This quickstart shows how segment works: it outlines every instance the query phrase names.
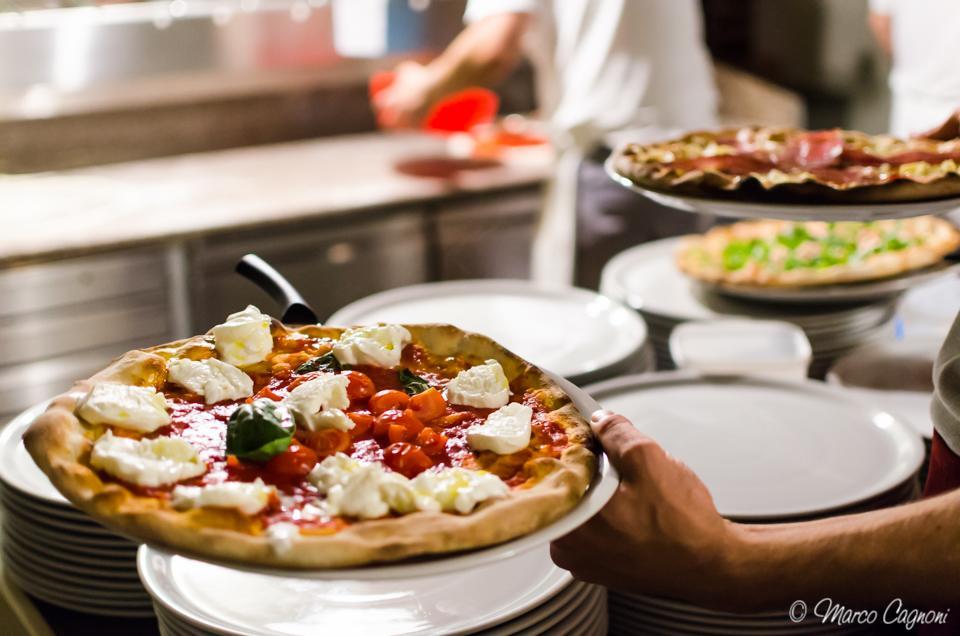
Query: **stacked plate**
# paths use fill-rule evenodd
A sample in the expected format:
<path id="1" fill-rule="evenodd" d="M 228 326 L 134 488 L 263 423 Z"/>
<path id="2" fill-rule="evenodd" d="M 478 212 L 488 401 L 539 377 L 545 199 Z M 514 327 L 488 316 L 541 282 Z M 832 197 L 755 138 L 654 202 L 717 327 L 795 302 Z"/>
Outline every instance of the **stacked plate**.
<path id="1" fill-rule="evenodd" d="M 211 634 L 314 635 L 323 633 L 365 635 L 480 633 L 492 635 L 539 634 L 554 636 L 603 635 L 607 634 L 607 597 L 604 588 L 573 581 L 570 574 L 552 565 L 546 546 L 521 554 L 509 560 L 456 573 L 386 581 L 316 580 L 256 573 L 193 560 L 145 546 L 140 549 L 138 560 L 142 581 L 154 599 L 161 632 L 166 636 L 191 636 Z"/>
<path id="2" fill-rule="evenodd" d="M 75 508 L 58 493 L 28 455 L 21 440 L 24 431 L 46 405 L 41 404 L 26 411 L 7 424 L 0 436 L 0 509 L 2 513 L 2 550 L 5 574 L 25 592 L 50 604 L 85 613 L 119 617 L 152 617 L 151 601 L 138 580 L 136 568 L 136 545 L 106 529 Z"/>
<path id="3" fill-rule="evenodd" d="M 601 282 L 601 292 L 638 310 L 650 329 L 650 339 L 656 354 L 658 369 L 674 369 L 668 346 L 670 333 L 675 326 L 686 321 L 736 317 L 742 317 L 791 322 L 803 329 L 811 345 L 813 356 L 810 373 L 814 377 L 823 377 L 833 360 L 864 344 L 875 342 L 892 329 L 889 325 L 896 309 L 896 299 L 892 298 L 864 304 L 835 304 L 823 305 L 777 304 L 742 301 L 708 292 L 680 272 L 674 264 L 674 254 L 681 238 L 670 238 L 649 243 L 624 251 L 612 259 L 604 269 Z"/>
<path id="4" fill-rule="evenodd" d="M 625 415 L 639 428 L 692 468 L 706 483 L 721 515 L 744 522 L 786 522 L 878 508 L 905 502 L 916 495 L 916 475 L 925 455 L 920 437 L 898 419 L 845 392 L 842 388 L 811 381 L 781 383 L 745 377 L 709 377 L 683 372 L 620 378 L 586 387 L 603 407 Z M 619 633 L 690 633 L 737 634 L 753 632 L 810 633 L 824 625 L 790 622 L 785 610 L 776 614 L 740 615 L 719 614 L 699 608 L 646 597 L 611 592 L 611 626 Z"/>
<path id="5" fill-rule="evenodd" d="M 577 384 L 596 381 L 625 373 L 645 370 L 646 365 L 643 350 L 647 337 L 646 327 L 637 314 L 620 303 L 595 292 L 571 287 L 544 287 L 529 281 L 507 280 L 471 280 L 423 284 L 400 288 L 376 294 L 350 304 L 329 317 L 329 324 L 344 326 L 377 322 L 422 323 L 444 322 L 489 336 L 520 356 Z"/>

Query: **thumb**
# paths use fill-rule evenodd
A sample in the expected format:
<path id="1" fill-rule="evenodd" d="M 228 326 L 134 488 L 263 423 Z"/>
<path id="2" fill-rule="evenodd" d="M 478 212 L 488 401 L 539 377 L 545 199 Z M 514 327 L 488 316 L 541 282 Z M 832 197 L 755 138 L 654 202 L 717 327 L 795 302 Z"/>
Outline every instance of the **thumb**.
<path id="1" fill-rule="evenodd" d="M 638 467 L 637 463 L 645 453 L 645 449 L 656 446 L 652 439 L 643 434 L 624 416 L 605 410 L 598 410 L 591 415 L 591 426 L 614 467 L 625 477 L 634 475 Z"/>

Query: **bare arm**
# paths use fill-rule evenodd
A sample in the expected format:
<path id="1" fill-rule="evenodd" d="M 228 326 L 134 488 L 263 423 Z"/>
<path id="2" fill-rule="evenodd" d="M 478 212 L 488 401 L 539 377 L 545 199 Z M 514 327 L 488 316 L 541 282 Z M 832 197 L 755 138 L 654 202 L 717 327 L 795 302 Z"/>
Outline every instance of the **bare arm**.
<path id="1" fill-rule="evenodd" d="M 388 126 L 414 126 L 423 118 L 434 103 L 449 94 L 470 86 L 492 86 L 504 78 L 516 65 L 521 57 L 521 40 L 532 18 L 525 13 L 506 13 L 481 19 L 465 28 L 441 55 L 427 65 L 405 62 L 397 67 L 395 82 L 374 99 L 381 123 Z"/>
<path id="2" fill-rule="evenodd" d="M 891 30 L 891 20 L 889 15 L 874 12 L 870 12 L 868 18 L 868 24 L 875 38 L 878 43 L 888 56 L 892 55 Z"/>
<path id="3" fill-rule="evenodd" d="M 554 561 L 584 580 L 601 583 L 616 589 L 682 599 L 705 606 L 737 611 L 786 610 L 794 600 L 815 601 L 828 596 L 839 602 L 870 605 L 902 598 L 904 602 L 934 607 L 960 603 L 960 499 L 960 491 L 896 508 L 811 522 L 777 525 L 741 525 L 721 519 L 706 488 L 692 471 L 639 432 L 622 416 L 600 413 L 594 415 L 593 426 L 622 477 L 620 490 L 603 510 L 587 524 L 551 545 Z"/>

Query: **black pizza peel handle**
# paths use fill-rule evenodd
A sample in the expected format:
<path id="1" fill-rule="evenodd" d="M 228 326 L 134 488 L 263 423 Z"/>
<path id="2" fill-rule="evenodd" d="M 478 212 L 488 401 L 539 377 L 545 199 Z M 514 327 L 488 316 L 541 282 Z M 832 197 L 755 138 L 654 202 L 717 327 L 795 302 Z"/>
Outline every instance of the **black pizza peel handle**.
<path id="1" fill-rule="evenodd" d="M 249 253 L 243 256 L 236 265 L 235 271 L 255 284 L 283 307 L 281 319 L 285 324 L 318 324 L 319 320 L 316 314 L 293 285 L 265 260 L 253 253 Z"/>

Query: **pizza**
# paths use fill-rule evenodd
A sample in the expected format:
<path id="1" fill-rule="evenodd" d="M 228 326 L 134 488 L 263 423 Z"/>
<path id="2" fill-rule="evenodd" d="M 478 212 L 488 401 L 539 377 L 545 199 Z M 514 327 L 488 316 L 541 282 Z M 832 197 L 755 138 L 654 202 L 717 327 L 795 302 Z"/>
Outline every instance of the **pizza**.
<path id="1" fill-rule="evenodd" d="M 680 270 L 691 277 L 708 282 L 737 285 L 795 287 L 857 282 L 889 277 L 936 264 L 960 246 L 960 233 L 948 220 L 927 216 L 908 219 L 867 222 L 795 222 L 772 220 L 745 221 L 716 227 L 704 234 L 684 237 L 676 254 L 676 262 Z"/>
<path id="2" fill-rule="evenodd" d="M 477 548 L 509 540 L 551 524 L 579 502 L 596 472 L 597 456 L 591 431 L 567 394 L 545 373 L 484 336 L 440 324 L 410 325 L 384 324 L 343 329 L 316 325 L 291 328 L 249 306 L 203 335 L 126 354 L 58 398 L 29 428 L 23 437 L 29 453 L 54 484 L 73 504 L 122 534 L 197 556 L 263 566 L 310 569 L 346 567 Z"/>
<path id="3" fill-rule="evenodd" d="M 643 145 L 627 143 L 613 155 L 612 164 L 617 173 L 642 187 L 659 191 L 698 197 L 787 202 L 888 203 L 946 198 L 960 195 L 960 140 L 903 139 L 838 129 L 809 131 L 787 128 L 748 127 L 710 132 L 694 132 L 670 141 Z"/>

